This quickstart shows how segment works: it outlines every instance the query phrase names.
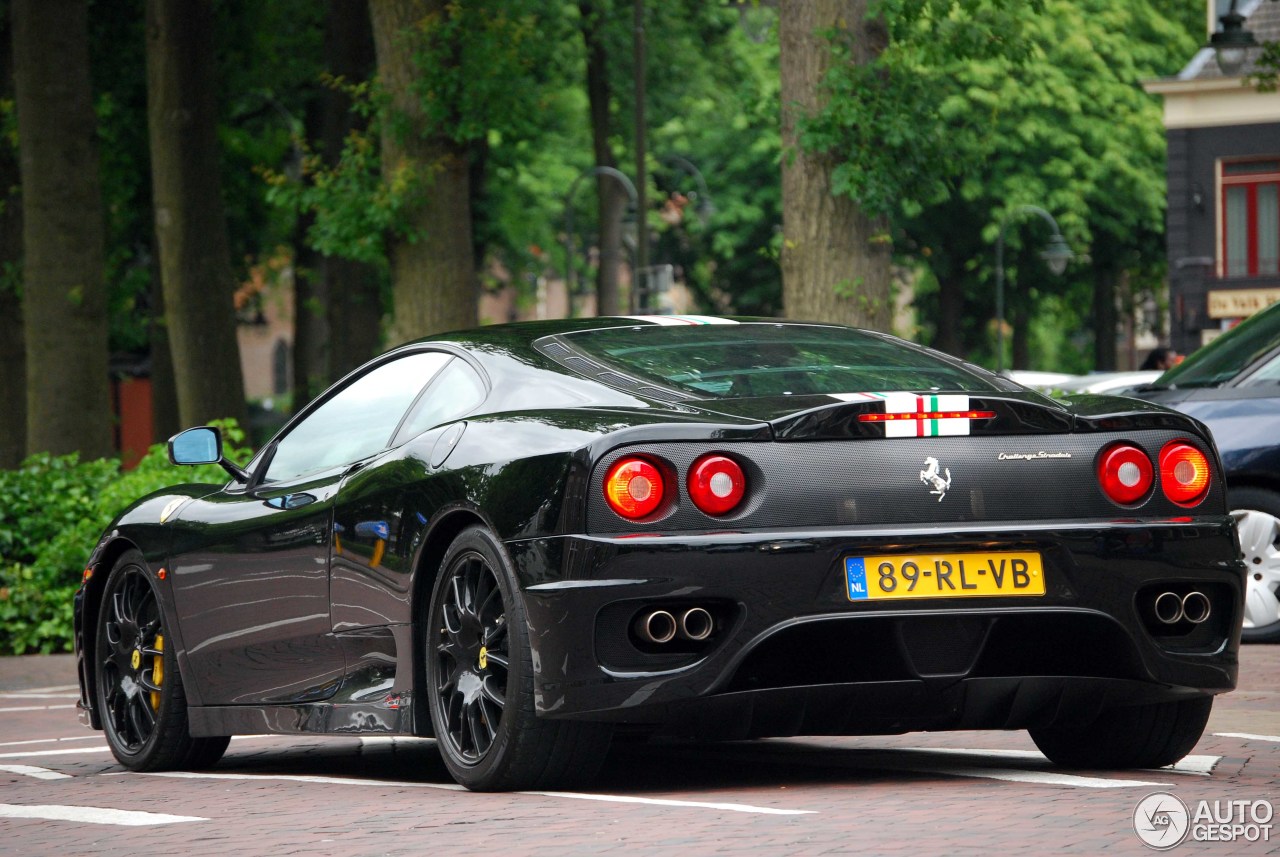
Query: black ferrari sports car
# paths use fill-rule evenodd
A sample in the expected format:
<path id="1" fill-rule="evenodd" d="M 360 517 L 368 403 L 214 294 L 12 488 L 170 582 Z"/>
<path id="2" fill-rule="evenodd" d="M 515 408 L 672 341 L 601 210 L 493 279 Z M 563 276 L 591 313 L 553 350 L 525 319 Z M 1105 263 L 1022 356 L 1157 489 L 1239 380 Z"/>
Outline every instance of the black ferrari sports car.
<path id="1" fill-rule="evenodd" d="M 470 789 L 546 788 L 589 779 L 616 732 L 724 739 L 800 735 L 890 734 L 916 730 L 1027 729 L 1048 758 L 1067 767 L 1155 767 L 1178 761 L 1200 738 L 1215 695 L 1235 687 L 1245 581 L 1218 456 L 1203 425 L 1188 416 L 1137 400 L 1085 395 L 1062 404 L 962 361 L 890 336 L 831 325 L 673 316 L 587 319 L 489 327 L 412 342 L 371 361 L 313 401 L 246 465 L 224 460 L 217 430 L 194 427 L 169 441 L 175 464 L 222 463 L 228 483 L 181 485 L 138 500 L 110 526 L 93 551 L 74 605 L 83 722 L 103 730 L 118 761 L 135 771 L 212 765 L 234 734 L 271 732 L 434 736 L 451 775 Z"/>

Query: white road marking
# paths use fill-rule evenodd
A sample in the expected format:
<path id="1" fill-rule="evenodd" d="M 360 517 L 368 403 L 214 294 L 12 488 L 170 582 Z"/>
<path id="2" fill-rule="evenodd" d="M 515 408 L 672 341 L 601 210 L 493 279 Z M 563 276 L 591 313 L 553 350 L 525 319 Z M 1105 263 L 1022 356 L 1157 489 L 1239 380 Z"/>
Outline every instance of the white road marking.
<path id="1" fill-rule="evenodd" d="M 452 783 L 430 783 L 380 780 L 370 780 L 308 775 L 271 775 L 181 772 L 154 772 L 135 775 L 191 779 L 213 779 L 263 781 L 268 780 L 323 784 L 367 786 L 390 788 L 424 788 L 459 792 L 467 790 L 462 786 Z M 723 810 L 746 813 L 780 815 L 816 814 L 816 811 L 784 809 L 729 803 L 706 802 L 569 792 L 526 791 L 512 793 L 559 798 L 620 803 Z"/>
<path id="2" fill-rule="evenodd" d="M 21 692 L 10 692 L 0 693 L 0 699 L 75 699 L 79 698 L 79 693 L 29 692 L 23 691 Z"/>
<path id="3" fill-rule="evenodd" d="M 23 758 L 68 755 L 75 755 L 109 753 L 111 749 L 105 745 L 70 749 L 24 751 L 0 753 L 0 758 Z"/>
<path id="4" fill-rule="evenodd" d="M 28 776 L 39 779 L 51 780 L 54 779 L 71 778 L 72 776 L 40 767 L 21 765 L 0 764 L 0 771 Z"/>
<path id="5" fill-rule="evenodd" d="M 12 694 L 53 693 L 73 691 L 79 691 L 78 685 L 64 685 L 34 688 L 27 688 L 9 691 L 0 692 L 0 697 Z"/>
<path id="6" fill-rule="evenodd" d="M 1047 758 L 1038 750 L 911 747 L 892 749 L 915 753 L 931 753 L 945 755 L 964 755 L 994 758 L 1021 759 L 1049 764 Z M 1189 755 L 1173 765 L 1157 769 L 1144 769 L 1158 773 L 1173 773 L 1204 776 L 1210 775 L 1222 756 L 1210 755 Z"/>
<path id="7" fill-rule="evenodd" d="M 80 736 L 38 739 L 32 739 L 20 741 L 0 742 L 0 747 L 5 746 L 15 746 L 37 744 L 52 743 L 68 741 L 102 740 L 102 736 L 100 733 Z"/>
<path id="8" fill-rule="evenodd" d="M 817 814 L 817 811 L 773 808 L 731 803 L 689 801 L 628 796 L 565 792 L 535 791 L 518 792 L 518 794 L 532 795 L 581 800 L 695 808 L 700 808 L 758 814 L 779 815 L 792 815 Z"/>
<path id="9" fill-rule="evenodd" d="M 1171 787 L 1172 784 L 1147 781 L 1091 777 L 1042 771 L 994 768 L 912 765 L 904 768 L 918 773 L 932 773 L 947 776 L 994 779 L 1003 781 L 1099 789 L 1145 787 Z"/>
<path id="10" fill-rule="evenodd" d="M 423 788 L 453 791 L 466 791 L 463 786 L 453 783 L 431 783 L 335 777 L 319 775 L 249 774 L 208 772 L 110 772 L 107 776 L 146 776 L 185 779 L 202 779 L 256 781 L 281 781 L 320 784 L 375 786 L 394 788 Z"/>
<path id="11" fill-rule="evenodd" d="M 28 805 L 0 804 L 0 818 L 25 818 L 127 826 L 144 826 L 184 822 L 207 821 L 207 818 L 94 807 L 62 805 Z"/>
<path id="12" fill-rule="evenodd" d="M 1275 736 L 1245 733 L 1211 733 L 1216 737 L 1226 737 L 1247 740 L 1271 742 L 1276 743 L 1280 743 L 1280 736 Z"/>
<path id="13" fill-rule="evenodd" d="M 15 712 L 38 711 L 66 709 L 71 709 L 75 708 L 75 704 L 67 704 L 63 705 L 29 706 L 13 707 L 6 707 L 0 708 L 0 713 Z"/>
<path id="14" fill-rule="evenodd" d="M 1170 771 L 1187 774 L 1195 774 L 1209 776 L 1221 760 L 1222 756 L 1204 755 L 1188 755 L 1178 762 L 1166 768 L 1157 770 Z"/>

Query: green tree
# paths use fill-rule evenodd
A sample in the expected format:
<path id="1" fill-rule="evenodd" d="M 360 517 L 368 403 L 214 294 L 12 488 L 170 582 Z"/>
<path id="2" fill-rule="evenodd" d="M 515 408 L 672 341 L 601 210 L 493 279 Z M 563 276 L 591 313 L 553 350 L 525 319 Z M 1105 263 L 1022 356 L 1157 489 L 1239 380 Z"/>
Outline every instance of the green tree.
<path id="1" fill-rule="evenodd" d="M 110 409 L 107 370 L 107 326 L 103 272 L 103 223 L 94 110 L 90 85 L 86 3 L 82 0 L 14 0 L 12 7 L 13 53 L 23 207 L 23 310 L 27 383 L 27 449 L 61 454 L 78 451 L 90 456 L 105 456 L 111 446 Z"/>
<path id="2" fill-rule="evenodd" d="M 1098 364 L 1113 363 L 1116 289 L 1151 285 L 1162 263 L 1164 187 L 1162 130 L 1157 104 L 1140 90 L 1139 80 L 1176 69 L 1194 47 L 1182 25 L 1163 18 L 1153 1 L 1053 0 L 1023 4 L 1000 0 L 885 0 L 879 7 L 890 32 L 889 46 L 873 64 L 842 64 L 828 73 L 829 107 L 806 122 L 803 145 L 836 154 L 835 187 L 872 211 L 893 211 L 899 250 L 930 269 L 937 291 L 923 300 L 926 332 L 937 346 L 959 354 L 989 354 L 993 249 L 1001 221 L 1018 205 L 1036 204 L 1055 214 L 1077 252 L 1091 256 L 1093 277 L 1084 300 L 1068 299 L 1085 267 L 1060 282 L 1043 275 L 1035 251 L 1044 237 L 1036 224 L 1019 224 L 1007 232 L 1009 316 L 1013 321 L 1014 365 L 1025 365 L 1030 349 L 1029 335 L 1042 297 L 1057 310 L 1094 304 L 1103 331 L 1096 339 Z M 1056 320 L 1060 338 L 1073 328 L 1094 326 L 1083 316 Z"/>
<path id="3" fill-rule="evenodd" d="M 1049 305 L 1093 309 L 1056 318 L 1058 330 L 1093 329 L 1093 356 L 1078 368 L 1115 366 L 1116 303 L 1119 289 L 1156 288 L 1163 269 L 1164 139 L 1158 104 L 1141 90 L 1139 81 L 1174 71 L 1195 46 L 1191 36 L 1177 23 L 1164 18 L 1145 0 L 1116 4 L 1098 0 L 1056 2 L 1023 13 L 1021 38 L 1029 53 L 1013 60 L 999 56 L 936 67 L 930 80 L 940 122 L 931 129 L 951 142 L 957 169 L 946 177 L 934 194 L 909 197 L 904 206 L 905 247 L 928 263 L 939 283 L 938 303 L 930 313 L 936 344 L 957 353 L 987 352 L 992 299 L 992 245 L 1004 216 L 1018 204 L 1038 204 L 1054 214 L 1077 252 L 1090 258 L 1063 280 L 1048 277 L 1035 254 L 1046 236 L 1037 224 L 1019 224 L 1008 231 L 1008 279 L 1015 366 L 1028 366 L 1032 320 L 1041 297 L 1068 294 L 1085 277 L 1084 299 Z"/>

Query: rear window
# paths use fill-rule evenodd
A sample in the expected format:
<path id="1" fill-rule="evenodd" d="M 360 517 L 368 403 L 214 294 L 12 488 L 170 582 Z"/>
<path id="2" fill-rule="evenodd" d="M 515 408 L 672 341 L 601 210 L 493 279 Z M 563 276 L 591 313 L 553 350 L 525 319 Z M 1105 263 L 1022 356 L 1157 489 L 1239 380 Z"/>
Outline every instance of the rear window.
<path id="1" fill-rule="evenodd" d="M 585 331 L 565 335 L 561 338 L 582 352 L 631 375 L 702 396 L 728 398 L 880 391 L 923 391 L 938 390 L 989 392 L 1003 389 L 995 378 L 931 351 L 876 334 L 840 327 L 765 324 L 681 326 L 646 326 Z"/>

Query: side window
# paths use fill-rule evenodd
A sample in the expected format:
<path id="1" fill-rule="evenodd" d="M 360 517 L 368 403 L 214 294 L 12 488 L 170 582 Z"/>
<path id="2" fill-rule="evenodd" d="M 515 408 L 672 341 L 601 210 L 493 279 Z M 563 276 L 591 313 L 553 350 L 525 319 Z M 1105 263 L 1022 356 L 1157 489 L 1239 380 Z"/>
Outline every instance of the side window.
<path id="1" fill-rule="evenodd" d="M 332 396 L 280 440 L 265 477 L 268 482 L 285 481 L 301 475 L 360 460 L 386 447 L 398 423 L 419 392 L 452 359 L 450 355 L 439 352 L 416 352 L 382 365 L 362 376 Z"/>
<path id="2" fill-rule="evenodd" d="M 475 409 L 485 399 L 486 391 L 482 380 L 471 366 L 463 359 L 454 359 L 443 369 L 415 406 L 396 436 L 396 443 L 400 443 L 428 429 L 464 415 Z"/>

